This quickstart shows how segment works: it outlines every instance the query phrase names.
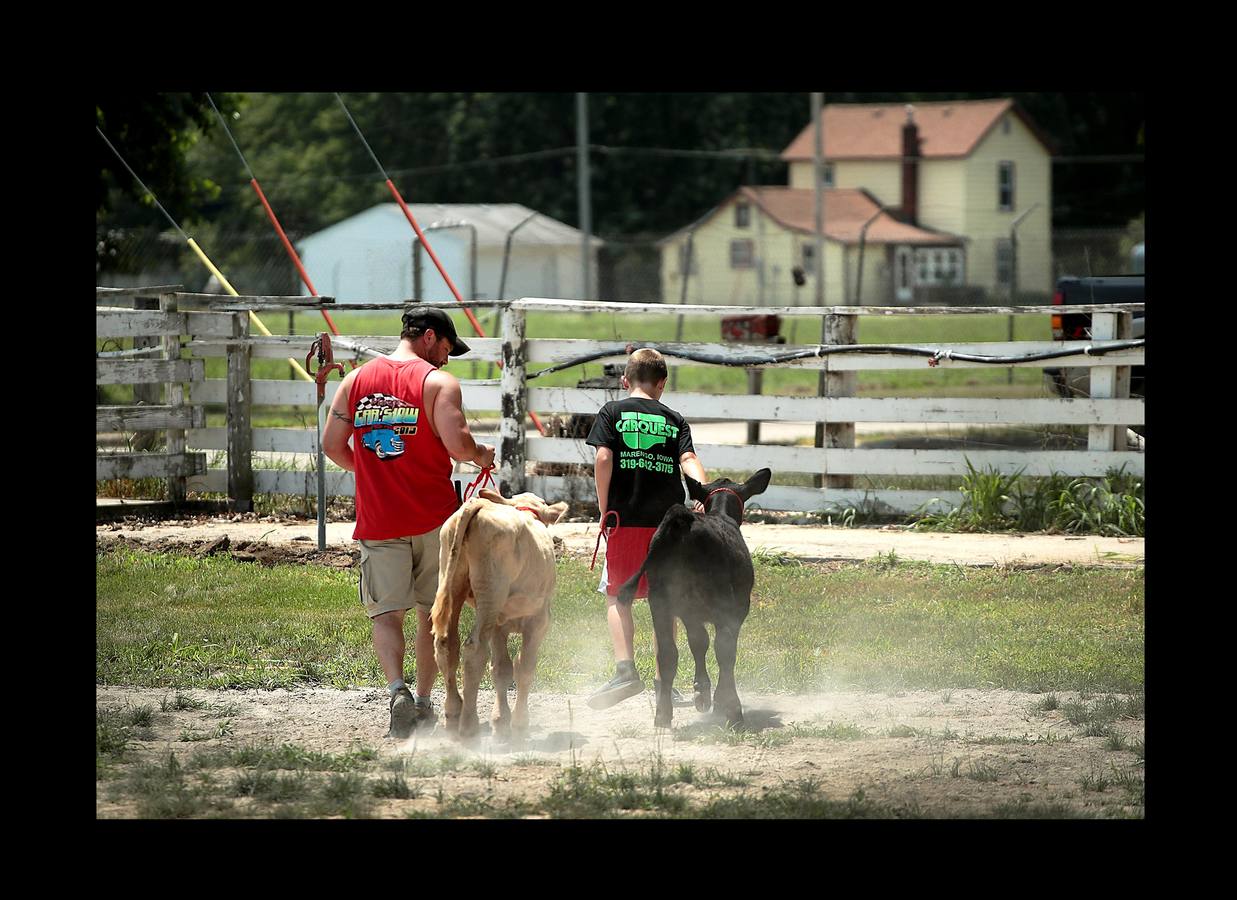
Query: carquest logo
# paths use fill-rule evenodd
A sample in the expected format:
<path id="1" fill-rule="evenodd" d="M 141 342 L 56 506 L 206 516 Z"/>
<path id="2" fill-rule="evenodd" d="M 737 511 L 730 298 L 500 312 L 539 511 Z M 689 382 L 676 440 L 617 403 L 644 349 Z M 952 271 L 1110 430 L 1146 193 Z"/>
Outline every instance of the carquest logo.
<path id="1" fill-rule="evenodd" d="M 668 438 L 672 439 L 676 438 L 679 430 L 676 426 L 669 424 L 662 415 L 633 412 L 622 412 L 615 428 L 621 434 L 626 447 L 635 450 L 645 450 L 665 443 Z"/>
<path id="2" fill-rule="evenodd" d="M 401 435 L 416 435 L 419 409 L 394 396 L 381 393 L 374 393 L 364 397 L 358 402 L 354 416 L 353 428 L 360 437 L 361 446 L 373 452 L 379 460 L 401 456 L 405 449 L 405 443 Z"/>

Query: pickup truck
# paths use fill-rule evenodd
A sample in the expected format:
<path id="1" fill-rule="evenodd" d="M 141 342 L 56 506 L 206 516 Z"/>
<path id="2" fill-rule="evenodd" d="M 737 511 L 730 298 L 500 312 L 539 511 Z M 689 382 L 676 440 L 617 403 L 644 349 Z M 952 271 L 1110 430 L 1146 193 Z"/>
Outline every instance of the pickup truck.
<path id="1" fill-rule="evenodd" d="M 1053 306 L 1068 307 L 1072 305 L 1114 303 L 1145 303 L 1145 275 L 1081 277 L 1066 276 L 1058 280 L 1053 299 Z M 1089 368 L 1045 368 L 1045 374 L 1050 380 L 1056 392 L 1063 397 L 1088 397 L 1090 383 Z M 1054 340 L 1087 340 L 1091 338 L 1091 316 L 1087 314 L 1070 314 L 1063 308 L 1060 314 L 1052 316 L 1052 331 Z M 1144 366 L 1136 366 L 1131 369 L 1130 394 L 1134 397 L 1144 397 Z M 1133 317 L 1131 338 L 1143 338 L 1145 329 L 1144 313 L 1136 313 Z"/>

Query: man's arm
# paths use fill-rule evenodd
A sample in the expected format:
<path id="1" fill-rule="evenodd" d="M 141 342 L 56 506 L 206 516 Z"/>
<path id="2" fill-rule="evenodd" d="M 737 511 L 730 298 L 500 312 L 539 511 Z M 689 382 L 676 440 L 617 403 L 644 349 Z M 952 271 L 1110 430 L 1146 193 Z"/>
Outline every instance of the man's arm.
<path id="1" fill-rule="evenodd" d="M 476 463 L 484 468 L 493 466 L 495 451 L 493 447 L 477 443 L 471 434 L 462 409 L 462 391 L 458 380 L 446 373 L 431 373 L 430 378 L 442 376 L 433 407 L 433 421 L 439 436 L 451 457 L 458 461 Z"/>
<path id="2" fill-rule="evenodd" d="M 349 394 L 357 370 L 355 369 L 345 376 L 336 392 L 327 415 L 322 438 L 322 448 L 325 455 L 344 470 L 355 473 L 355 465 L 352 448 L 348 442 L 353 433 L 353 425 L 350 413 Z"/>
<path id="3" fill-rule="evenodd" d="M 613 470 L 613 451 L 607 447 L 597 447 L 594 471 L 594 476 L 601 518 L 603 522 L 607 512 L 608 493 Z"/>

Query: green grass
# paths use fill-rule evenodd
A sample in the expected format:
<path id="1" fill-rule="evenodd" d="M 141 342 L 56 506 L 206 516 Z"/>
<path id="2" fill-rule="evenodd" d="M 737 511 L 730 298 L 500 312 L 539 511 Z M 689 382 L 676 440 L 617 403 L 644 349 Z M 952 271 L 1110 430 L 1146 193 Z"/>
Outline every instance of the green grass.
<path id="1" fill-rule="evenodd" d="M 961 568 L 883 559 L 872 563 L 783 565 L 758 557 L 752 609 L 741 633 L 736 678 L 743 691 L 815 691 L 828 688 L 877 690 L 989 688 L 1139 694 L 1144 684 L 1143 571 L 1077 568 L 1052 572 Z M 223 557 L 199 558 L 126 550 L 99 552 L 96 558 L 96 680 L 105 684 L 129 684 L 178 690 L 230 687 L 379 686 L 385 683 L 372 650 L 370 627 L 356 598 L 356 573 L 309 566 L 258 567 Z M 544 690 L 579 692 L 594 686 L 614 665 L 602 602 L 586 560 L 561 558 L 553 609 L 554 620 L 538 661 L 537 686 Z M 652 678 L 651 623 L 646 603 L 635 604 L 637 666 L 645 679 Z M 689 684 L 694 664 L 680 628 L 680 665 L 676 678 Z M 472 610 L 466 607 L 461 625 L 470 629 Z M 716 666 L 710 653 L 709 668 L 716 684 Z"/>
<path id="2" fill-rule="evenodd" d="M 1104 727 L 1120 718 L 1136 718 L 1145 714 L 1145 697 L 1140 693 L 1127 698 L 1104 696 L 1091 703 L 1083 701 L 1062 704 L 1061 711 L 1070 723 L 1076 725 Z M 1091 736 L 1105 736 L 1108 732 L 1104 729 Z"/>
<path id="3" fill-rule="evenodd" d="M 1125 473 L 1123 469 L 1110 470 L 1103 478 L 1071 477 L 1059 475 L 1035 478 L 1023 476 L 1022 472 L 1003 474 L 989 467 L 979 471 L 966 459 L 967 472 L 961 480 L 962 503 L 948 512 L 920 514 L 912 517 L 915 529 L 931 531 L 986 532 L 1009 530 L 1099 534 L 1114 536 L 1143 536 L 1145 532 L 1145 500 L 1143 479 Z"/>

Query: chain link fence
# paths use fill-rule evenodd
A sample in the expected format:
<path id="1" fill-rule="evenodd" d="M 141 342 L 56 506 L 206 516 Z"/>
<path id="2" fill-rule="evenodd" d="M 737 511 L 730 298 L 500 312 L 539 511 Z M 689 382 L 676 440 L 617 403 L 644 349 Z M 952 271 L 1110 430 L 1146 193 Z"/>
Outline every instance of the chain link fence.
<path id="1" fill-rule="evenodd" d="M 1049 246 L 1031 239 L 1019 240 L 1015 252 L 1004 237 L 972 240 L 941 269 L 942 252 L 925 248 L 909 258 L 909 291 L 897 291 L 897 250 L 883 245 L 867 246 L 862 281 L 854 270 L 855 247 L 847 249 L 844 292 L 837 276 L 827 277 L 826 305 L 851 305 L 858 299 L 865 305 L 1039 305 L 1051 303 L 1052 286 L 1060 276 L 1113 275 L 1131 273 L 1131 253 L 1137 236 L 1125 229 L 1080 229 L 1055 231 Z M 787 253 L 733 264 L 718 247 L 698 248 L 684 289 L 682 249 L 653 236 L 602 238 L 606 242 L 598 251 L 591 279 L 597 297 L 573 297 L 569 299 L 735 305 L 813 305 L 816 294 L 810 276 L 800 285 Z M 98 286 L 123 287 L 159 284 L 182 284 L 190 292 L 225 293 L 178 233 L 173 230 L 98 228 L 96 232 L 96 277 Z M 198 243 L 239 293 L 251 295 L 299 295 L 303 288 L 296 270 L 277 236 L 270 231 L 227 234 Z M 371 271 L 372 283 L 387 285 L 384 295 L 414 298 L 411 254 L 406 264 L 376 258 L 370 248 L 360 241 L 348 252 Z M 508 284 L 517 284 L 520 266 L 545 266 L 545 255 L 522 254 L 517 240 L 510 250 Z M 331 274 L 309 272 L 316 282 Z"/>

